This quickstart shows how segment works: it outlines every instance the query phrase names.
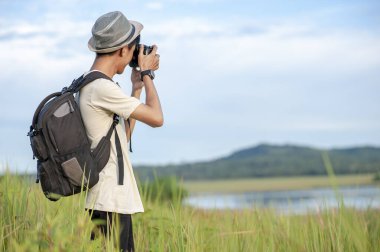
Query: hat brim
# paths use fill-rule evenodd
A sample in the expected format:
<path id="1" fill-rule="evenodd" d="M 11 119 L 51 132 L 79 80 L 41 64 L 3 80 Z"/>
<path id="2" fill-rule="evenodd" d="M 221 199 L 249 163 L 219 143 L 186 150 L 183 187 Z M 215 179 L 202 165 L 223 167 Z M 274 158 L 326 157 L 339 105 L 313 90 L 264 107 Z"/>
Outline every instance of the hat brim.
<path id="1" fill-rule="evenodd" d="M 95 46 L 95 42 L 93 37 L 92 36 L 88 42 L 88 48 L 92 51 L 98 53 L 109 53 L 117 50 L 124 47 L 130 43 L 139 35 L 140 35 L 142 28 L 143 30 L 143 25 L 140 23 L 136 21 L 129 20 L 129 21 L 135 28 L 135 32 L 133 36 L 128 40 L 127 40 L 121 44 L 115 47 L 106 48 L 100 49 L 96 49 Z"/>

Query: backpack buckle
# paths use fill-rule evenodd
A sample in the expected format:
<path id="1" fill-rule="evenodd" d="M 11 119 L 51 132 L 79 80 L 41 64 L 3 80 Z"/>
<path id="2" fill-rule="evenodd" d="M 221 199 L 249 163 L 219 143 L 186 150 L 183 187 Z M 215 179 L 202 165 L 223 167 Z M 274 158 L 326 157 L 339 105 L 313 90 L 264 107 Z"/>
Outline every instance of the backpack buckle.
<path id="1" fill-rule="evenodd" d="M 119 115 L 115 114 L 114 114 L 113 118 L 113 122 L 115 126 L 119 123 L 120 119 Z"/>
<path id="2" fill-rule="evenodd" d="M 36 130 L 31 127 L 29 132 L 27 134 L 28 137 L 33 137 L 39 134 L 39 130 Z"/>
<path id="3" fill-rule="evenodd" d="M 68 91 L 68 87 L 64 87 L 61 92 L 63 94 L 67 92 Z"/>

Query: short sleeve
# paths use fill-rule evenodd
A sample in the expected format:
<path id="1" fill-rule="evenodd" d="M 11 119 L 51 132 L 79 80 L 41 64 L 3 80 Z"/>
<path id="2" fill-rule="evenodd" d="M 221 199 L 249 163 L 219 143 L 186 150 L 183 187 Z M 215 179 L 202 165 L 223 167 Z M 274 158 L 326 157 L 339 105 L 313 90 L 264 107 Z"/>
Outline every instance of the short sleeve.
<path id="1" fill-rule="evenodd" d="M 108 80 L 102 79 L 98 84 L 92 94 L 91 99 L 92 104 L 97 107 L 110 111 L 117 114 L 125 119 L 129 118 L 135 109 L 141 104 L 140 100 L 134 97 L 126 95 L 120 87 L 116 84 Z"/>

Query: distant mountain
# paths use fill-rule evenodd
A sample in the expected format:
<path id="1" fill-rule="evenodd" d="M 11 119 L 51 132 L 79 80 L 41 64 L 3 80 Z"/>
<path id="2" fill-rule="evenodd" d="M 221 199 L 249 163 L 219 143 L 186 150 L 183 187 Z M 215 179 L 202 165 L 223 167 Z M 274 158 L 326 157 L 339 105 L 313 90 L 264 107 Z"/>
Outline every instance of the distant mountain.
<path id="1" fill-rule="evenodd" d="M 158 176 L 163 176 L 174 175 L 189 180 L 214 179 L 255 177 L 288 176 L 309 175 L 324 175 L 326 172 L 321 155 L 322 151 L 327 152 L 336 174 L 345 174 L 374 173 L 380 171 L 380 147 L 362 147 L 335 149 L 323 150 L 309 147 L 292 145 L 274 145 L 262 144 L 257 146 L 240 150 L 235 152 L 228 156 L 209 161 L 173 165 L 155 166 L 135 166 L 134 170 L 143 181 L 147 178 L 153 178 L 155 173 Z"/>

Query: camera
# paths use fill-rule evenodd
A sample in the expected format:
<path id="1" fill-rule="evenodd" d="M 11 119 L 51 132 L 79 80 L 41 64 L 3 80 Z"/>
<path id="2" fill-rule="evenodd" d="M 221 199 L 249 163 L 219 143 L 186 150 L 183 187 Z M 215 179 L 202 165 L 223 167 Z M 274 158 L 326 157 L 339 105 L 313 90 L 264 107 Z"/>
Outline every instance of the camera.
<path id="1" fill-rule="evenodd" d="M 131 62 L 129 64 L 130 67 L 134 68 L 138 67 L 138 59 L 139 51 L 141 44 L 137 44 L 133 53 L 133 56 Z M 143 54 L 146 55 L 150 54 L 152 52 L 153 48 L 153 46 L 151 46 L 143 45 Z"/>

